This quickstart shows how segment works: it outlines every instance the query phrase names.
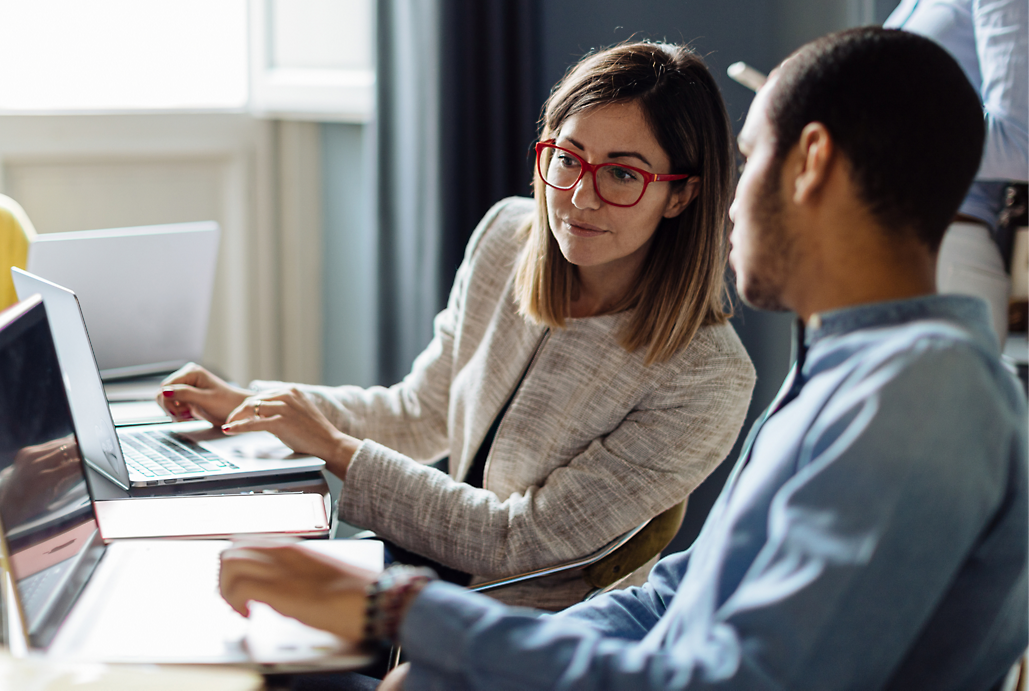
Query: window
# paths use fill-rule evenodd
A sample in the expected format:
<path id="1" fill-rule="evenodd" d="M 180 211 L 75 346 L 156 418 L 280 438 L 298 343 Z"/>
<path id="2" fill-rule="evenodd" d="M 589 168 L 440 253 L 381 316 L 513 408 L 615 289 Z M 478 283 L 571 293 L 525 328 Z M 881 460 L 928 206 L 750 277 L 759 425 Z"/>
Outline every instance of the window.
<path id="1" fill-rule="evenodd" d="M 0 113 L 42 113 L 212 111 L 249 111 L 262 116 L 361 122 L 370 119 L 373 106 L 374 0 L 31 0 L 0 0 Z"/>

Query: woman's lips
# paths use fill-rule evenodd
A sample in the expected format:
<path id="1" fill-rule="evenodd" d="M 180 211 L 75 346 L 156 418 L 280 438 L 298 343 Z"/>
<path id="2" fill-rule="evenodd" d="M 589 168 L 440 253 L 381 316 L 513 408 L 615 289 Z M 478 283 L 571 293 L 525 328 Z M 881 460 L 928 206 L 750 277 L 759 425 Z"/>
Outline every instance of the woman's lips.
<path id="1" fill-rule="evenodd" d="M 608 232 L 593 225 L 568 220 L 564 220 L 564 224 L 571 234 L 581 237 L 595 237 Z"/>

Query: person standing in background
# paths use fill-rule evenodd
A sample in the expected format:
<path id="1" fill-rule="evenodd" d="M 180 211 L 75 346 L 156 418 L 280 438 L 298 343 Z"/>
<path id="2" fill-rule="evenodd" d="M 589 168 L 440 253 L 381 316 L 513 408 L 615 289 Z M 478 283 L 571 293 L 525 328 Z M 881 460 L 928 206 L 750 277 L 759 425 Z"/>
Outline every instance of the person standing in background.
<path id="1" fill-rule="evenodd" d="M 937 42 L 955 58 L 978 93 L 984 110 L 987 132 L 981 166 L 953 224 L 949 227 L 940 249 L 937 272 L 938 292 L 970 294 L 985 299 L 990 305 L 994 327 L 1002 349 L 1007 332 L 1007 307 L 1010 281 L 995 239 L 1007 181 L 1027 181 L 1029 177 L 1029 60 L 1029 7 L 1025 0 L 903 0 L 883 25 L 922 35 Z"/>

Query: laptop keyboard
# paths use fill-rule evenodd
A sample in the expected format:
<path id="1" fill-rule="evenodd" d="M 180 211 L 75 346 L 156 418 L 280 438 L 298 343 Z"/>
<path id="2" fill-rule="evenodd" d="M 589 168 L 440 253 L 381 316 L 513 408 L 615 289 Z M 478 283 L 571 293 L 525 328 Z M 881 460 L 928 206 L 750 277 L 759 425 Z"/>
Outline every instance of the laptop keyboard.
<path id="1" fill-rule="evenodd" d="M 237 466 L 215 454 L 208 451 L 196 444 L 160 430 L 138 430 L 130 432 L 121 432 L 119 436 L 125 461 L 131 471 L 148 478 L 157 478 L 199 473 L 213 473 L 237 470 Z"/>
<path id="2" fill-rule="evenodd" d="M 58 582 L 69 569 L 72 563 L 71 559 L 64 560 L 27 577 L 16 581 L 21 604 L 25 611 L 25 618 L 33 623 L 56 588 Z"/>

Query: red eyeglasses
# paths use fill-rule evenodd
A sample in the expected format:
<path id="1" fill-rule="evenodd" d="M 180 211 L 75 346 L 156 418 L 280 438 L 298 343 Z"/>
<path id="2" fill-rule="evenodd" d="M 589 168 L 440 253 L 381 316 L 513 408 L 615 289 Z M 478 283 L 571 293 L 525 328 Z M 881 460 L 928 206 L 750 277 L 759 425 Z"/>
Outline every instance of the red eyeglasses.
<path id="1" fill-rule="evenodd" d="M 691 177 L 691 174 L 656 174 L 634 167 L 616 163 L 591 164 L 574 152 L 555 145 L 554 139 L 538 142 L 535 146 L 538 171 L 544 183 L 556 189 L 565 191 L 574 188 L 587 172 L 592 173 L 594 188 L 599 198 L 610 205 L 621 207 L 632 207 L 640 201 L 650 183 L 681 180 Z"/>

